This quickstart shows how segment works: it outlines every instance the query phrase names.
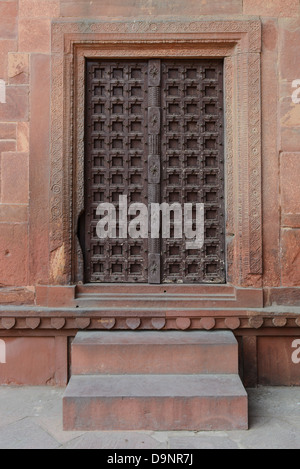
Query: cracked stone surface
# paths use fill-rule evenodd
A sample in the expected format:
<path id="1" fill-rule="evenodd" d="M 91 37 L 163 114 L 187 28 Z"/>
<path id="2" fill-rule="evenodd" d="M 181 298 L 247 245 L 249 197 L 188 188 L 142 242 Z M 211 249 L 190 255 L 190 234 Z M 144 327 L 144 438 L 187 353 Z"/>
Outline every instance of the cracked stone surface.
<path id="1" fill-rule="evenodd" d="M 250 431 L 216 432 L 64 432 L 62 428 L 62 396 L 65 389 L 46 387 L 0 387 L 0 449 L 154 449 L 265 449 L 300 449 L 300 388 L 261 388 L 248 390 L 249 397 Z"/>

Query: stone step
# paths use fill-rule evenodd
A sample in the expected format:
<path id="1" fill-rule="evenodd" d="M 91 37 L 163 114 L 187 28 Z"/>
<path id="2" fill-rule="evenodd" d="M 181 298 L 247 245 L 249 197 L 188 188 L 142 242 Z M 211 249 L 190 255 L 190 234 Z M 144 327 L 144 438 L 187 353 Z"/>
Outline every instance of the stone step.
<path id="1" fill-rule="evenodd" d="M 226 295 L 235 296 L 236 289 L 229 285 L 190 285 L 164 284 L 160 285 L 140 284 L 132 283 L 134 284 L 128 284 L 98 283 L 100 284 L 76 285 L 76 296 L 83 295 L 90 295 L 94 294 L 96 295 L 109 294 L 113 295 L 124 294 L 131 294 L 135 295 L 142 294 L 142 295 L 153 294 L 172 295 L 177 294 L 179 295 L 184 294 L 201 296 L 210 295 Z"/>
<path id="2" fill-rule="evenodd" d="M 76 306 L 79 308 L 100 308 L 105 309 L 114 308 L 119 311 L 125 309 L 129 309 L 132 311 L 143 308 L 151 309 L 170 310 L 177 308 L 184 310 L 188 308 L 216 308 L 220 307 L 227 308 L 235 308 L 238 304 L 235 297 L 227 296 L 197 297 L 193 297 L 188 295 L 184 296 L 164 296 L 160 295 L 156 296 L 136 295 L 120 295 L 116 296 L 98 295 L 91 296 L 87 295 L 81 295 L 76 298 Z"/>
<path id="3" fill-rule="evenodd" d="M 217 430 L 224 431 L 242 429 L 248 429 L 248 413 L 247 394 L 238 375 L 91 375 L 87 376 L 73 376 L 66 390 L 63 400 L 64 431 L 87 431 L 92 430 L 109 431 L 120 430 L 183 431 L 203 431 Z"/>
<path id="4" fill-rule="evenodd" d="M 214 373 L 231 374 L 238 373 L 238 344 L 232 332 L 224 331 L 209 332 L 205 331 L 113 331 L 87 332 L 78 332 L 72 344 L 72 375 L 107 374 L 197 374 L 203 373 L 207 374 Z"/>

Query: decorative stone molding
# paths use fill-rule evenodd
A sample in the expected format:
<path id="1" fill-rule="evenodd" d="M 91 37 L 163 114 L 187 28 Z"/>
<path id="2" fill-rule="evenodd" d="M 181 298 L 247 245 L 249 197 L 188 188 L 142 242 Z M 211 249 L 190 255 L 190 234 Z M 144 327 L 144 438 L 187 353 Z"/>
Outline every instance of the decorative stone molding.
<path id="1" fill-rule="evenodd" d="M 228 281 L 236 286 L 261 287 L 262 261 L 261 169 L 261 134 L 260 73 L 261 25 L 258 19 L 244 21 L 240 19 L 224 20 L 206 19 L 183 22 L 171 21 L 104 22 L 92 20 L 75 22 L 68 20 L 55 21 L 52 25 L 52 86 L 51 171 L 50 220 L 50 276 L 52 284 L 66 284 L 82 280 L 82 258 L 76 234 L 77 221 L 83 209 L 84 198 L 83 177 L 84 145 L 84 108 L 85 62 L 86 58 L 192 57 L 201 58 L 217 57 L 224 58 L 225 79 L 226 151 L 227 177 L 227 197 Z"/>
<path id="2" fill-rule="evenodd" d="M 278 334 L 278 327 L 282 332 L 300 335 L 300 323 L 298 315 L 294 313 L 279 313 L 270 312 L 266 314 L 261 311 L 237 311 L 233 318 L 230 310 L 226 311 L 201 312 L 199 317 L 191 317 L 187 314 L 180 316 L 165 317 L 141 316 L 121 316 L 107 317 L 96 312 L 90 312 L 79 315 L 74 311 L 62 312 L 40 309 L 35 312 L 31 311 L 19 311 L 5 317 L 1 312 L 0 327 L 0 335 L 5 336 L 14 333 L 19 334 L 28 332 L 37 336 L 45 334 L 64 335 L 76 335 L 77 331 L 84 330 L 189 330 L 231 330 L 240 332 L 250 330 L 255 332 L 260 330 L 264 333 L 272 330 Z"/>

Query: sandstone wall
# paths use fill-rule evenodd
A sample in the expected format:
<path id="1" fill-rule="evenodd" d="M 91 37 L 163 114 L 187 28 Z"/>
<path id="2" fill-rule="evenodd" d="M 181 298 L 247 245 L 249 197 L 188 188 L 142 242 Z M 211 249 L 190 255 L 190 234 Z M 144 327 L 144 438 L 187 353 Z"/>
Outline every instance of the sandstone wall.
<path id="1" fill-rule="evenodd" d="M 155 18 L 177 18 L 206 15 L 221 17 L 239 15 L 246 19 L 251 15 L 260 16 L 263 27 L 262 72 L 263 186 L 264 287 L 300 287 L 300 209 L 299 197 L 300 155 L 300 94 L 296 93 L 300 84 L 300 58 L 300 9 L 299 0 L 221 0 L 175 0 L 171 1 L 149 0 L 93 0 L 0 0 L 0 77 L 1 82 L 0 105 L 0 286 L 22 286 L 48 282 L 48 235 L 50 90 L 50 62 L 51 46 L 50 41 L 51 19 L 61 17 L 72 17 L 76 19 L 100 17 Z"/>

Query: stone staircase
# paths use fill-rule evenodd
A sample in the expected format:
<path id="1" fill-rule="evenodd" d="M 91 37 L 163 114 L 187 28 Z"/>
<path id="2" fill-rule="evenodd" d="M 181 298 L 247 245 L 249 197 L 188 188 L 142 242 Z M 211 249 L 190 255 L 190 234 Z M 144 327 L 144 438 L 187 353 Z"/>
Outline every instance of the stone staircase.
<path id="1" fill-rule="evenodd" d="M 238 344 L 232 332 L 219 331 L 215 332 L 197 331 L 180 332 L 176 331 L 118 331 L 110 332 L 79 332 L 72 344 L 72 375 L 63 399 L 64 430 L 117 430 L 188 431 L 248 429 L 248 398 L 238 374 Z"/>

